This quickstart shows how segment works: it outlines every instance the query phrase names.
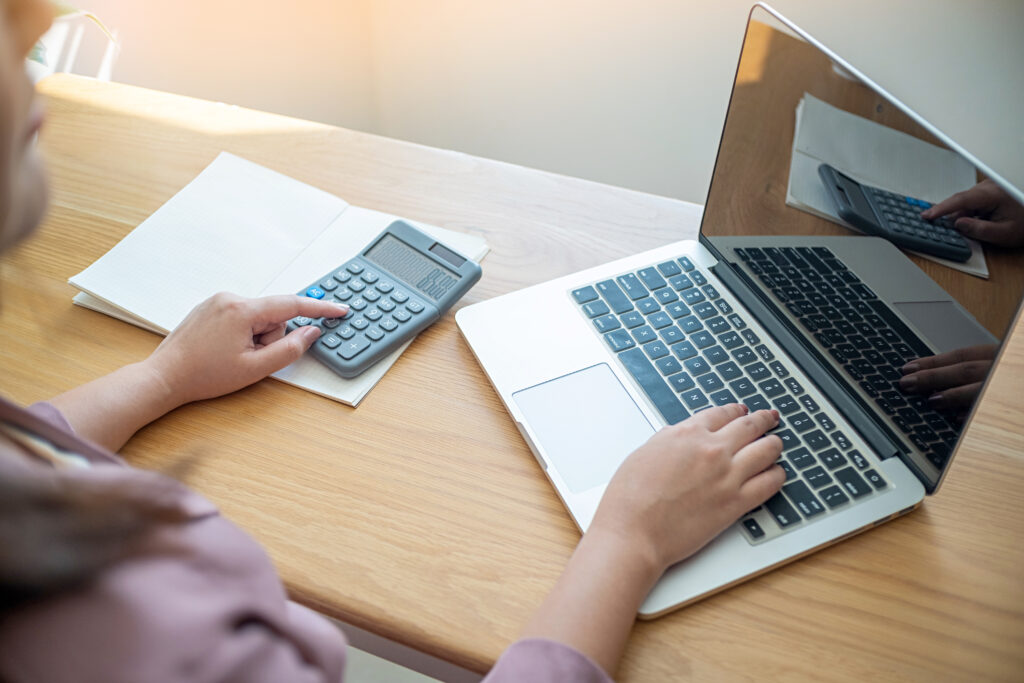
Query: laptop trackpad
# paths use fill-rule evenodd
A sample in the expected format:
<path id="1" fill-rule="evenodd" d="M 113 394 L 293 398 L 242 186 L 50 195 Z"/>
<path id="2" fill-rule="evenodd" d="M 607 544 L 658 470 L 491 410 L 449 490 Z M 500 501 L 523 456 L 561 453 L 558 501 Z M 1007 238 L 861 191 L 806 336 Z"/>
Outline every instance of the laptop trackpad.
<path id="1" fill-rule="evenodd" d="M 655 431 L 607 364 L 600 364 L 514 393 L 513 397 L 537 441 L 537 445 L 574 494 L 607 482 L 627 455 L 649 438 Z"/>

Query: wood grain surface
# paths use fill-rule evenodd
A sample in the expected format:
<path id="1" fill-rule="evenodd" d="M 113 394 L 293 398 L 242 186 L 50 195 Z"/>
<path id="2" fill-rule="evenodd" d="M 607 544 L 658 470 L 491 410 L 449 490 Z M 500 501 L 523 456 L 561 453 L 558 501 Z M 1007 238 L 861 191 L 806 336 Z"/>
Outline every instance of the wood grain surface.
<path id="1" fill-rule="evenodd" d="M 130 463 L 157 469 L 188 463 L 186 479 L 265 546 L 294 598 L 337 619 L 481 672 L 505 649 L 553 584 L 579 537 L 448 315 L 419 338 L 356 410 L 270 380 L 229 396 L 183 407 L 141 431 L 123 450 Z M 42 83 L 50 120 L 40 140 L 53 177 L 53 207 L 39 234 L 0 261 L 0 371 L 3 393 L 22 403 L 42 399 L 147 355 L 160 340 L 150 333 L 73 305 L 67 278 L 93 262 L 226 149 L 363 206 L 485 236 L 492 247 L 481 280 L 463 305 L 673 240 L 695 236 L 694 206 L 677 201 L 341 129 L 129 87 L 58 75 Z M 730 680 L 1019 680 L 1024 670 L 1024 504 L 1024 442 L 1016 400 L 1024 366 L 1024 339 L 1019 334 L 1008 353 L 1005 370 L 989 389 L 944 488 L 921 510 L 654 622 L 638 624 L 619 674 L 621 681 Z"/>

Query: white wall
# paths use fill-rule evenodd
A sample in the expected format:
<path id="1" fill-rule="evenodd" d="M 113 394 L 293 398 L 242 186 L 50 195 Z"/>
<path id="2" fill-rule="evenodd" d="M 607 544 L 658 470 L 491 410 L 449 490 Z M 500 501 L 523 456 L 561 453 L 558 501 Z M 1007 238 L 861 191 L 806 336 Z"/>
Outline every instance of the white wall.
<path id="1" fill-rule="evenodd" d="M 705 196 L 750 1 L 738 0 L 295 0 L 283 6 L 263 0 L 245 3 L 235 0 L 81 0 L 119 31 L 123 46 L 114 79 L 274 111 L 700 202 Z M 832 0 L 775 0 L 779 9 L 913 106 L 1024 188 L 1024 3 L 1019 0 Z"/>

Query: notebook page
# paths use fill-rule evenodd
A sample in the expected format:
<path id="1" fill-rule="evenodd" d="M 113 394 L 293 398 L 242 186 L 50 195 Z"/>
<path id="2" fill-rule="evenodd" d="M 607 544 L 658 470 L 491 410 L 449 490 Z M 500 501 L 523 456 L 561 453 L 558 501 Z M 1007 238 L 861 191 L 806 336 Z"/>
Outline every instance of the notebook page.
<path id="1" fill-rule="evenodd" d="M 261 295 L 293 293 L 303 290 L 313 281 L 359 253 L 375 237 L 398 217 L 392 215 L 355 206 L 351 206 L 340 216 L 262 291 Z M 383 376 L 412 341 L 408 342 L 356 378 L 346 379 L 340 377 L 314 358 L 306 356 L 272 375 L 277 379 L 349 405 L 356 405 Z M 478 237 L 404 219 L 467 258 L 479 262 L 488 252 L 486 241 Z"/>
<path id="2" fill-rule="evenodd" d="M 268 281 L 294 260 L 348 205 L 339 198 L 231 154 L 222 153 L 204 171 L 102 257 L 69 281 L 72 285 L 165 331 L 173 329 L 196 304 L 218 291 L 230 291 L 245 296 L 258 296 Z"/>

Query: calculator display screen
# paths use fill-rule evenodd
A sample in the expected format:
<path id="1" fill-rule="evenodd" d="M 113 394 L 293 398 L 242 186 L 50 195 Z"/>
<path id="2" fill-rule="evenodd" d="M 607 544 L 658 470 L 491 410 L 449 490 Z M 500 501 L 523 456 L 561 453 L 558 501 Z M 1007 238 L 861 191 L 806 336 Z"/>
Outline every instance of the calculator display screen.
<path id="1" fill-rule="evenodd" d="M 436 301 L 442 299 L 461 278 L 458 274 L 439 265 L 434 261 L 390 234 L 387 234 L 363 254 L 364 258 L 406 282 L 428 297 Z"/>

